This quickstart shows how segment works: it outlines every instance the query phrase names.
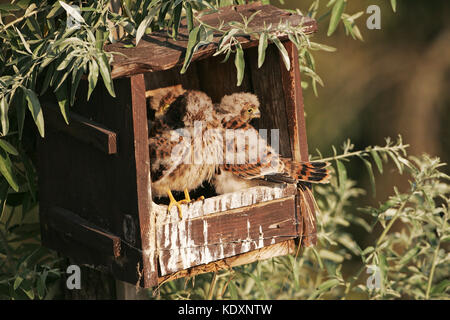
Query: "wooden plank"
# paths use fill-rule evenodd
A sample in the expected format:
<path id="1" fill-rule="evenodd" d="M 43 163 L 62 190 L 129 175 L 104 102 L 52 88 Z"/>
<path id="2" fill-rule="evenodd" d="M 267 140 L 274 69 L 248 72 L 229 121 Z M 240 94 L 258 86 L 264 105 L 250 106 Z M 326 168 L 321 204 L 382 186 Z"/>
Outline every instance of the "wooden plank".
<path id="1" fill-rule="evenodd" d="M 168 35 L 166 31 L 156 32 L 146 36 L 139 42 L 138 46 L 132 48 L 126 47 L 127 43 L 123 43 L 119 42 L 106 46 L 106 50 L 112 52 L 117 52 L 124 55 L 115 55 L 112 65 L 112 77 L 116 78 L 140 73 L 167 70 L 183 64 L 185 52 L 187 47 L 188 39 L 188 34 L 185 20 L 181 21 L 178 40 L 174 40 Z M 247 17 L 258 11 L 260 11 L 248 26 L 255 30 L 262 30 L 265 24 L 276 24 L 281 21 L 288 21 L 291 25 L 296 26 L 302 24 L 304 28 L 305 33 L 313 33 L 316 29 L 316 23 L 313 19 L 290 13 L 269 5 L 261 5 L 259 2 L 247 5 L 232 6 L 220 9 L 219 12 L 203 16 L 202 20 L 206 23 L 216 27 L 219 26 L 221 20 L 228 21 L 242 21 L 241 14 Z M 220 37 L 216 34 L 212 43 L 206 46 L 201 47 L 194 55 L 192 61 L 206 58 L 211 56 L 215 52 Z M 238 38 L 244 49 L 258 45 L 257 39 L 249 39 L 247 36 Z M 280 39 L 286 39 L 287 35 L 280 35 Z"/>
<path id="2" fill-rule="evenodd" d="M 81 141 L 89 144 L 95 147 L 99 150 L 109 155 L 117 153 L 117 134 L 104 126 L 79 115 L 74 112 L 69 112 L 67 113 L 69 124 L 66 124 L 62 115 L 57 106 L 52 103 L 46 102 L 44 109 L 46 123 L 55 129 L 64 133 Z"/>
<path id="3" fill-rule="evenodd" d="M 248 92 L 252 91 L 251 79 L 249 65 L 246 63 L 246 68 L 241 86 L 237 87 L 237 72 L 234 63 L 234 59 L 232 56 L 226 63 L 221 63 L 224 58 L 221 55 L 216 57 L 211 57 L 197 62 L 196 64 L 199 81 L 199 86 L 201 90 L 210 96 L 213 102 L 220 103 L 223 96 L 236 92 Z"/>
<path id="4" fill-rule="evenodd" d="M 280 70 L 280 56 L 279 51 L 275 45 L 270 44 L 267 49 L 265 61 L 262 67 L 258 69 L 258 53 L 257 48 L 253 48 L 246 51 L 250 67 L 253 89 L 254 92 L 258 97 L 260 101 L 261 118 L 258 122 L 258 129 L 268 129 L 268 138 L 270 137 L 273 130 L 279 130 L 279 151 L 282 156 L 291 158 L 290 132 L 288 129 L 288 116 L 286 112 L 286 103 L 283 88 L 283 84 L 281 81 L 282 70 Z M 276 146 L 270 141 L 273 147 Z"/>
<path id="5" fill-rule="evenodd" d="M 221 195 L 206 198 L 202 201 L 197 201 L 181 205 L 183 212 L 183 219 L 193 219 L 208 216 L 217 213 L 221 213 L 230 210 L 251 206 L 258 203 L 262 203 L 292 196 L 297 194 L 296 186 L 292 184 L 284 184 L 274 183 L 270 186 L 260 186 Z M 160 205 L 153 203 L 152 210 L 157 214 L 157 225 L 162 225 L 179 221 L 178 209 L 174 206 L 168 214 L 166 205 Z"/>
<path id="6" fill-rule="evenodd" d="M 156 221 L 155 216 L 152 212 L 151 180 L 150 171 L 150 160 L 148 148 L 148 136 L 147 113 L 145 92 L 146 92 L 145 82 L 143 74 L 131 76 L 131 89 L 132 111 L 136 169 L 137 197 L 142 246 L 143 258 L 143 277 L 145 287 L 150 287 L 157 284 L 157 267 L 156 260 L 155 227 Z"/>
<path id="7" fill-rule="evenodd" d="M 218 271 L 224 269 L 229 269 L 240 265 L 247 264 L 262 260 L 284 255 L 293 254 L 295 251 L 295 245 L 294 240 L 289 240 L 267 246 L 253 251 L 230 257 L 203 265 L 195 266 L 195 267 L 179 271 L 159 278 L 158 280 L 160 284 L 180 278 L 185 277 L 191 277 L 199 274 Z"/>
<path id="8" fill-rule="evenodd" d="M 284 96 L 286 100 L 286 110 L 288 122 L 289 137 L 290 141 L 292 156 L 294 160 L 304 162 L 309 160 L 305 118 L 304 115 L 304 106 L 301 85 L 301 81 L 300 68 L 298 58 L 298 52 L 296 46 L 291 42 L 285 41 L 284 45 L 288 53 L 291 64 L 291 69 L 287 70 L 281 58 L 279 60 L 279 67 L 281 71 L 281 77 Z M 314 200 L 311 192 L 304 193 L 304 198 L 299 196 L 298 201 L 300 206 L 303 219 L 302 244 L 307 247 L 315 245 L 317 240 L 316 231 L 316 221 L 314 205 Z M 307 216 L 312 214 L 312 217 Z M 305 186 L 307 189 L 309 186 Z"/>
<path id="9" fill-rule="evenodd" d="M 47 214 L 48 214 L 50 225 L 62 233 L 67 234 L 81 242 L 84 246 L 91 247 L 100 252 L 119 258 L 121 254 L 121 242 L 120 238 L 110 233 L 100 229 L 77 215 L 63 208 L 54 207 L 49 210 Z"/>
<path id="10" fill-rule="evenodd" d="M 137 182 L 131 96 L 131 78 L 114 80 L 116 98 L 111 97 L 101 81 L 99 82 L 89 101 L 85 99 L 88 89 L 88 81 L 81 80 L 78 92 L 81 99 L 76 99 L 72 111 L 89 120 L 102 125 L 117 134 L 117 154 L 109 155 L 69 135 L 63 134 L 51 127 L 46 130 L 46 139 L 39 139 L 38 150 L 38 158 L 40 218 L 43 244 L 81 263 L 91 264 L 113 274 L 118 279 L 135 283 L 139 278 L 143 267 L 137 194 Z M 46 215 L 51 207 L 61 207 L 70 211 L 101 229 L 122 238 L 121 255 L 119 259 L 88 247 L 50 226 L 51 218 Z M 50 96 L 43 100 L 56 104 L 54 96 Z"/>
<path id="11" fill-rule="evenodd" d="M 265 247 L 266 246 L 297 237 L 295 213 L 295 196 L 284 198 L 211 215 L 199 218 L 189 219 L 158 226 L 157 239 L 161 275 L 166 275 L 184 269 L 222 259 Z"/>

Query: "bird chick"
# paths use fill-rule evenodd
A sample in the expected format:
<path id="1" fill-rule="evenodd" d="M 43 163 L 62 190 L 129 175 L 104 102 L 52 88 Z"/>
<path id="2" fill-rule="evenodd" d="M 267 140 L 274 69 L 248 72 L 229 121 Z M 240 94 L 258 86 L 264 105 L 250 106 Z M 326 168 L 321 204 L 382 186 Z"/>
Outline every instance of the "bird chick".
<path id="1" fill-rule="evenodd" d="M 223 98 L 220 105 L 216 105 L 217 112 L 222 121 L 222 126 L 227 130 L 236 130 L 234 140 L 232 143 L 227 142 L 224 154 L 233 153 L 237 155 L 235 158 L 245 159 L 246 163 L 239 163 L 225 164 L 218 167 L 212 181 L 216 191 L 219 194 L 229 193 L 248 188 L 257 186 L 272 185 L 274 181 L 287 181 L 293 183 L 303 181 L 318 183 L 327 183 L 329 178 L 328 170 L 324 168 L 329 164 L 320 162 L 314 163 L 307 162 L 303 163 L 295 162 L 289 159 L 284 159 L 274 151 L 260 135 L 256 129 L 249 123 L 252 119 L 260 116 L 259 103 L 258 99 L 254 94 L 248 93 L 235 93 Z M 259 152 L 259 148 L 263 148 L 263 158 L 259 158 L 253 163 L 250 162 L 251 155 Z M 256 145 L 247 145 L 246 140 L 248 136 L 256 137 Z M 238 143 L 237 139 L 242 139 L 241 143 Z M 265 179 L 270 176 L 270 182 Z"/>
<path id="2" fill-rule="evenodd" d="M 215 104 L 215 109 L 220 119 L 227 121 L 234 117 L 239 116 L 242 121 L 249 122 L 253 119 L 261 117 L 260 107 L 260 103 L 257 96 L 251 93 L 243 92 L 239 92 L 224 96 L 221 100 L 220 104 Z"/>
<path id="3" fill-rule="evenodd" d="M 173 205 L 177 206 L 181 218 L 182 212 L 180 204 L 190 202 L 189 191 L 193 190 L 200 186 L 203 182 L 211 179 L 222 156 L 223 149 L 222 142 L 221 125 L 214 113 L 212 100 L 204 93 L 199 91 L 190 90 L 177 97 L 160 119 L 164 124 L 164 128 L 149 139 L 149 148 L 151 163 L 152 194 L 159 197 L 166 195 L 170 198 L 169 211 Z M 186 199 L 176 202 L 170 190 L 184 191 Z M 195 126 L 198 120 L 201 125 L 200 130 Z"/>

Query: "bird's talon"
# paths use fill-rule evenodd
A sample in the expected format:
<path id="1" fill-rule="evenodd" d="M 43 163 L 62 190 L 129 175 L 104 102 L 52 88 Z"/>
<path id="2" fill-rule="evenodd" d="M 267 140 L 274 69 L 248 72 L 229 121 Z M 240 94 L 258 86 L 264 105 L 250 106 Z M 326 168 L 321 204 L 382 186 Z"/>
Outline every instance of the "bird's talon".
<path id="1" fill-rule="evenodd" d="M 178 209 L 179 218 L 182 219 L 182 209 L 181 204 L 186 203 L 185 201 L 188 199 L 181 200 L 177 202 L 173 196 L 169 188 L 167 191 L 167 192 L 170 202 L 168 206 L 168 212 L 170 215 L 170 212 L 173 206 L 175 205 Z M 190 202 L 190 199 L 189 200 Z"/>

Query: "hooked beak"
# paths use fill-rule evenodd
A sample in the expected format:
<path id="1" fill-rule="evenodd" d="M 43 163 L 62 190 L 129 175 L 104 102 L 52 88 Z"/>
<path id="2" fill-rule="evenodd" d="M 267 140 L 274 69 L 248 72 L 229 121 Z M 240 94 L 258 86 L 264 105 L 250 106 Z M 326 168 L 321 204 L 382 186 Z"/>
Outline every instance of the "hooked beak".
<path id="1" fill-rule="evenodd" d="M 260 118 L 261 114 L 262 113 L 258 110 L 259 111 L 255 111 L 252 115 L 252 118 Z"/>

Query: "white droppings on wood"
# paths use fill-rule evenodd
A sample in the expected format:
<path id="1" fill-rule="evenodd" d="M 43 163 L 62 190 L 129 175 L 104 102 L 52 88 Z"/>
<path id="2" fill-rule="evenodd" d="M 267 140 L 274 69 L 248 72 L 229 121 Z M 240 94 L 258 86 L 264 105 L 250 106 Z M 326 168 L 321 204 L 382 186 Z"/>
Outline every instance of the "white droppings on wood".
<path id="1" fill-rule="evenodd" d="M 257 247 L 258 249 L 264 247 L 264 235 L 262 230 L 262 226 L 260 224 L 259 229 L 259 242 Z"/>
<path id="2" fill-rule="evenodd" d="M 247 219 L 247 238 L 242 241 L 241 250 L 241 252 L 246 252 L 250 251 L 251 240 L 250 235 L 250 227 L 251 227 L 249 219 Z"/>
<path id="3" fill-rule="evenodd" d="M 224 251 L 224 247 L 223 242 L 221 237 L 219 240 L 220 245 L 219 246 L 220 250 L 220 254 L 219 252 L 220 257 L 224 257 L 225 256 Z"/>
<path id="4" fill-rule="evenodd" d="M 168 214 L 166 205 L 152 204 L 152 209 L 156 217 L 156 233 L 157 238 L 156 249 L 159 256 L 160 268 L 162 275 L 225 258 L 233 256 L 256 249 L 264 247 L 264 235 L 262 231 L 262 226 L 259 226 L 259 237 L 250 238 L 250 231 L 251 227 L 249 218 L 247 221 L 247 237 L 243 239 L 229 239 L 224 242 L 220 236 L 218 243 L 208 243 L 208 222 L 203 219 L 203 243 L 195 243 L 191 231 L 191 219 L 197 219 L 224 211 L 253 205 L 259 203 L 291 196 L 296 192 L 295 187 L 284 185 L 277 185 L 273 187 L 261 186 L 205 199 L 205 200 L 182 205 L 183 213 L 182 221 L 178 215 L 178 208 L 174 206 Z M 273 244 L 276 242 L 275 238 L 271 238 L 269 243 Z"/>
<path id="5" fill-rule="evenodd" d="M 255 187 L 231 193 L 208 198 L 204 200 L 181 205 L 183 212 L 183 219 L 187 220 L 228 210 L 252 205 L 257 203 L 269 201 L 281 198 L 289 195 L 289 189 L 285 184 L 280 184 L 273 187 L 261 186 Z M 167 212 L 167 206 L 154 203 L 153 202 L 152 207 L 157 216 L 157 225 L 179 221 L 178 208 L 175 206 L 172 207 L 170 213 Z"/>
<path id="6" fill-rule="evenodd" d="M 169 240 L 170 235 L 169 228 L 169 224 L 165 224 L 164 227 L 164 246 L 165 248 L 169 247 L 170 243 L 170 238 Z"/>
<path id="7" fill-rule="evenodd" d="M 206 220 L 204 220 L 203 223 L 203 229 L 204 241 L 204 245 L 202 249 L 203 253 L 201 258 L 201 262 L 203 263 L 207 263 L 213 260 L 208 246 L 208 224 Z"/>
<path id="8" fill-rule="evenodd" d="M 189 264 L 187 260 L 188 248 L 187 244 L 188 240 L 186 234 L 186 223 L 185 221 L 181 221 L 178 225 L 178 235 L 180 243 L 180 249 L 181 261 L 184 269 L 188 268 Z"/>
<path id="9" fill-rule="evenodd" d="M 190 266 L 198 260 L 198 252 L 195 248 L 195 244 L 196 245 L 192 237 L 192 221 L 190 220 L 189 219 L 188 224 L 187 239 L 188 255 L 188 259 Z"/>
<path id="10" fill-rule="evenodd" d="M 171 252 L 169 259 L 167 263 L 167 268 L 168 270 L 172 270 L 176 269 L 177 261 L 177 257 L 179 254 L 179 247 L 177 244 L 178 232 L 178 228 L 177 224 L 171 224 L 170 233 L 171 244 L 170 248 Z"/>

